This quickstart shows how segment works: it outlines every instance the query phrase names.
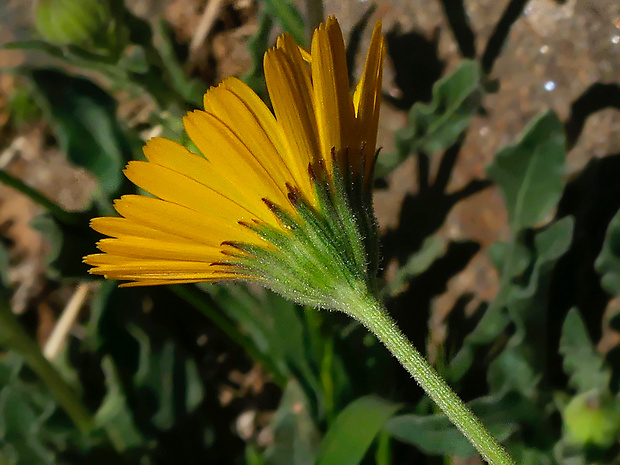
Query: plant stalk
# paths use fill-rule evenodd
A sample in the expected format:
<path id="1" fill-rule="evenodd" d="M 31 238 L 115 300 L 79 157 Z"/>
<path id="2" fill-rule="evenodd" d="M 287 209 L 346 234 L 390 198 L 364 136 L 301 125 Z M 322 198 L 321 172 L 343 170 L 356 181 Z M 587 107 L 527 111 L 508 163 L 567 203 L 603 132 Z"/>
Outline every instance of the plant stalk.
<path id="1" fill-rule="evenodd" d="M 4 170 L 0 168 L 0 182 L 15 189 L 46 209 L 51 214 L 57 219 L 67 224 L 75 224 L 79 221 L 76 215 L 67 211 L 63 208 L 35 189 L 27 185 L 19 179 L 13 176 Z"/>
<path id="2" fill-rule="evenodd" d="M 91 414 L 80 401 L 77 395 L 59 374 L 53 366 L 43 355 L 39 346 L 26 332 L 10 309 L 4 298 L 0 296 L 0 343 L 5 344 L 10 348 L 15 350 L 23 356 L 26 363 L 38 376 L 52 393 L 60 405 L 79 429 L 84 432 L 90 431 L 94 424 Z"/>
<path id="3" fill-rule="evenodd" d="M 403 334 L 381 304 L 371 296 L 353 301 L 347 312 L 361 323 L 379 339 L 439 407 L 449 419 L 466 437 L 481 455 L 485 461 L 492 465 L 515 465 L 514 461 L 508 453 L 490 433 L 481 422 L 449 386 L 446 382 Z"/>

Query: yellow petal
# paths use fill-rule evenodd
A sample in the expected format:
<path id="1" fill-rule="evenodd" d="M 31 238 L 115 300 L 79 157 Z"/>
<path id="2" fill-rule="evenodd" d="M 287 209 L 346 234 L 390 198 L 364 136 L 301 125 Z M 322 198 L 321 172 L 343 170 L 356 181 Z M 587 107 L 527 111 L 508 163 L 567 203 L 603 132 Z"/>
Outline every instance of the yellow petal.
<path id="1" fill-rule="evenodd" d="M 206 276 L 226 270 L 231 268 L 225 265 L 215 265 L 205 262 L 193 261 L 150 259 L 128 259 L 127 257 L 111 255 L 107 254 L 96 254 L 85 257 L 84 261 L 97 267 L 89 271 L 94 274 L 103 274 L 114 279 L 135 279 L 135 276 L 167 278 L 175 278 L 175 275 L 187 275 L 191 273 L 199 273 Z"/>
<path id="2" fill-rule="evenodd" d="M 210 275 L 209 278 L 198 278 L 194 277 L 190 278 L 164 279 L 153 278 L 140 280 L 132 282 L 123 283 L 118 286 L 122 288 L 134 287 L 153 286 L 197 283 L 206 282 L 213 282 L 236 281 L 250 278 L 239 274 L 225 273 L 224 273 Z"/>
<path id="3" fill-rule="evenodd" d="M 226 85 L 221 85 L 211 88 L 205 95 L 204 100 L 206 112 L 217 116 L 237 137 L 256 156 L 278 185 L 283 186 L 287 183 L 293 182 L 293 175 L 281 156 L 286 153 L 282 131 L 278 129 L 276 121 L 264 104 L 260 105 L 255 102 L 247 102 L 241 99 L 232 89 L 239 89 L 246 86 L 237 80 L 232 80 Z"/>
<path id="4" fill-rule="evenodd" d="M 183 174 L 165 167 L 148 162 L 132 161 L 126 167 L 125 174 L 134 184 L 161 199 L 184 206 L 189 209 L 219 218 L 231 221 L 234 225 L 238 220 L 251 221 L 256 218 L 271 224 L 275 223 L 273 216 L 267 208 L 263 211 L 254 210 L 248 205 L 241 205 L 209 187 Z"/>
<path id="5" fill-rule="evenodd" d="M 277 120 L 282 127 L 286 136 L 288 151 L 299 158 L 299 171 L 306 170 L 310 164 L 318 161 L 319 148 L 314 111 L 312 104 L 310 74 L 293 39 L 287 34 L 283 34 L 278 41 L 278 48 L 270 49 L 265 55 L 264 65 L 266 82 Z"/>
<path id="6" fill-rule="evenodd" d="M 264 211 L 264 206 L 256 194 L 250 195 L 232 183 L 215 170 L 212 163 L 202 156 L 192 153 L 182 145 L 167 139 L 157 137 L 149 140 L 143 148 L 145 156 L 149 162 L 168 168 L 195 180 L 215 191 L 223 194 L 237 204 L 244 205 L 254 211 Z"/>
<path id="7" fill-rule="evenodd" d="M 247 128 L 259 124 L 251 132 L 259 136 L 251 142 L 252 150 L 258 153 L 264 149 L 272 159 L 271 166 L 276 165 L 275 169 L 280 170 L 288 182 L 299 187 L 303 194 L 310 198 L 315 195 L 308 172 L 308 166 L 298 154 L 290 150 L 282 127 L 271 112 L 263 102 L 246 84 L 235 78 L 228 78 L 215 89 L 221 89 L 218 101 L 219 105 L 215 107 L 213 95 L 218 93 L 209 91 L 205 96 L 205 110 L 215 114 L 227 116 L 224 120 L 241 138 L 246 132 Z M 228 103 L 237 101 L 244 106 L 232 105 Z M 246 113 L 252 117 L 245 118 L 239 116 Z"/>
<path id="8" fill-rule="evenodd" d="M 126 286 L 146 284 L 166 284 L 186 282 L 216 281 L 226 279 L 241 279 L 242 274 L 232 266 L 224 264 L 192 261 L 168 260 L 141 258 L 133 258 L 105 253 L 100 254 L 94 254 L 84 257 L 84 262 L 95 267 L 89 270 L 90 274 L 102 275 L 108 279 L 116 279 L 136 281 L 135 285 L 127 282 Z"/>
<path id="9" fill-rule="evenodd" d="M 192 261 L 201 261 L 209 263 L 224 261 L 225 257 L 222 254 L 220 248 L 208 245 L 193 243 L 195 244 L 176 243 L 152 239 L 139 238 L 135 237 L 129 240 L 114 238 L 103 239 L 98 242 L 97 246 L 101 251 L 112 255 L 116 255 L 133 258 L 163 259 L 167 260 Z"/>
<path id="10" fill-rule="evenodd" d="M 136 224 L 194 242 L 207 245 L 218 246 L 225 241 L 240 241 L 252 244 L 262 244 L 262 239 L 248 228 L 243 227 L 236 222 L 216 217 L 208 212 L 199 212 L 175 203 L 138 195 L 126 195 L 115 201 L 115 208 L 122 216 Z M 106 225 L 107 220 L 115 220 L 114 218 L 98 219 L 97 226 Z M 111 227 L 107 224 L 107 229 L 97 229 L 105 234 L 114 236 L 110 232 Z M 158 238 L 153 236 L 145 237 Z"/>
<path id="11" fill-rule="evenodd" d="M 191 139 L 202 153 L 211 163 L 214 169 L 222 176 L 254 197 L 258 202 L 262 198 L 267 198 L 273 202 L 285 206 L 288 202 L 286 186 L 277 182 L 277 174 L 270 172 L 267 160 L 260 158 L 260 154 L 253 153 L 226 124 L 215 115 L 202 111 L 192 111 L 184 119 L 185 129 Z"/>
<path id="12" fill-rule="evenodd" d="M 375 161 L 376 143 L 382 87 L 382 76 L 385 51 L 384 39 L 381 34 L 381 23 L 379 19 L 375 24 L 362 78 L 356 87 L 354 95 L 354 101 L 364 161 L 364 175 L 366 182 L 370 182 Z"/>
<path id="13" fill-rule="evenodd" d="M 321 25 L 314 32 L 311 51 L 312 55 L 312 76 L 314 103 L 321 146 L 321 154 L 324 158 L 327 169 L 331 173 L 331 152 L 334 147 L 337 155 L 343 159 L 346 155 L 345 151 L 349 149 L 355 151 L 359 147 L 351 147 L 352 143 L 357 137 L 354 121 L 354 110 L 349 87 L 345 48 L 341 30 L 336 20 L 331 16 L 325 25 Z M 343 163 L 340 168 L 345 168 Z"/>

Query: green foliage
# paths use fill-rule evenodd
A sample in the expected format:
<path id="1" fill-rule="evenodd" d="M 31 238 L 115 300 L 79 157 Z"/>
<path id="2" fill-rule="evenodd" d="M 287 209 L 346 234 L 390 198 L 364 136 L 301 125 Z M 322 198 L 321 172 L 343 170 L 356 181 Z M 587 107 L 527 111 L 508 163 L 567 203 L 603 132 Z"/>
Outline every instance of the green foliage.
<path id="1" fill-rule="evenodd" d="M 613 295 L 620 295 L 620 210 L 612 219 L 608 227 L 603 247 L 595 265 L 597 271 L 601 276 L 601 284 L 606 291 Z"/>
<path id="2" fill-rule="evenodd" d="M 48 214 L 43 214 L 36 217 L 30 222 L 31 227 L 43 235 L 50 247 L 50 253 L 45 257 L 49 275 L 58 279 L 62 277 L 69 278 L 86 276 L 86 266 L 81 262 L 85 251 L 93 251 L 93 241 L 98 240 L 99 236 L 88 227 L 88 222 L 94 212 L 90 211 L 75 216 L 75 222 L 68 222 L 60 220 Z"/>
<path id="3" fill-rule="evenodd" d="M 87 43 L 106 26 L 109 16 L 107 2 L 95 0 L 41 0 L 36 4 L 35 15 L 35 23 L 39 33 L 50 43 L 62 45 Z"/>
<path id="4" fill-rule="evenodd" d="M 390 419 L 386 425 L 386 429 L 396 438 L 402 441 L 413 445 L 428 454 L 434 455 L 453 454 L 459 457 L 466 458 L 474 455 L 475 451 L 471 445 L 448 419 L 442 414 L 423 415 L 405 414 Z M 517 431 L 519 423 L 523 422 L 534 424 L 538 420 L 540 415 L 533 404 L 522 396 L 513 393 L 501 396 L 490 396 L 477 399 L 468 405 L 498 440 L 504 441 Z"/>
<path id="5" fill-rule="evenodd" d="M 514 231 L 533 226 L 544 218 L 557 202 L 563 189 L 565 146 L 565 139 L 562 124 L 554 113 L 548 112 L 539 116 L 527 127 L 517 143 L 502 150 L 497 154 L 494 161 L 487 169 L 489 175 L 501 188 L 509 216 L 511 226 Z"/>
<path id="6" fill-rule="evenodd" d="M 126 398 L 123 392 L 118 375 L 110 356 L 103 358 L 102 365 L 106 380 L 107 393 L 102 403 L 97 412 L 95 419 L 97 426 L 105 430 L 115 450 L 122 452 L 135 448 L 141 445 L 144 439 L 136 427 Z"/>
<path id="7" fill-rule="evenodd" d="M 519 347 L 527 338 L 534 344 L 531 350 L 539 349 L 544 342 L 544 329 L 548 286 L 554 263 L 568 250 L 572 238 L 573 220 L 569 217 L 558 221 L 535 234 L 533 240 L 527 239 L 525 230 L 548 215 L 562 192 L 562 178 L 564 158 L 564 140 L 563 129 L 556 117 L 551 113 L 545 113 L 526 128 L 518 143 L 500 151 L 488 170 L 502 191 L 511 226 L 511 239 L 508 243 L 500 242 L 491 247 L 489 254 L 500 275 L 500 287 L 497 297 L 487 310 L 475 329 L 466 336 L 463 346 L 451 361 L 449 375 L 452 379 L 459 380 L 473 364 L 476 347 L 492 343 L 512 322 L 517 330 L 509 344 L 512 350 L 519 352 Z M 493 377 L 498 386 L 505 384 L 504 376 L 512 378 L 515 373 L 513 363 L 509 363 L 505 366 L 495 365 L 499 370 Z M 498 358 L 498 363 L 510 356 L 508 351 Z M 537 357 L 532 353 L 521 355 L 534 361 Z M 517 376 L 522 384 L 524 378 Z M 513 360 L 522 360 L 520 355 Z"/>
<path id="8" fill-rule="evenodd" d="M 304 20 L 300 13 L 292 2 L 288 0 L 265 0 L 264 4 L 266 11 L 266 13 L 277 20 L 284 31 L 290 33 L 297 43 L 303 45 L 308 45 L 304 32 Z"/>
<path id="9" fill-rule="evenodd" d="M 368 396 L 356 400 L 343 409 L 327 432 L 321 444 L 316 462 L 317 465 L 358 465 L 362 460 L 366 452 L 387 420 L 401 407 L 397 404 L 391 403 L 379 398 Z"/>
<path id="10" fill-rule="evenodd" d="M 63 437 L 62 430 L 54 434 L 46 428 L 46 424 L 54 413 L 56 409 L 56 402 L 50 392 L 39 389 L 31 383 L 25 381 L 19 376 L 23 366 L 23 360 L 14 353 L 9 353 L 0 357 L 0 462 L 21 465 L 38 463 L 51 465 L 55 463 L 55 455 L 48 445 L 48 441 L 54 440 L 62 442 Z"/>
<path id="11" fill-rule="evenodd" d="M 5 289 L 9 287 L 10 283 L 9 270 L 10 258 L 9 253 L 7 249 L 4 245 L 0 244 L 0 291 L 4 296 Z"/>
<path id="12" fill-rule="evenodd" d="M 430 267 L 438 258 L 446 252 L 446 241 L 438 237 L 429 237 L 423 244 L 420 250 L 410 256 L 405 264 L 399 268 L 398 273 L 390 283 L 385 287 L 384 292 L 389 295 L 397 295 L 403 287 L 413 278 L 420 275 Z"/>
<path id="13" fill-rule="evenodd" d="M 567 442 L 581 446 L 591 445 L 605 449 L 609 448 L 615 443 L 620 432 L 620 402 L 616 399 L 612 399 L 608 393 L 602 393 L 595 390 L 575 396 L 563 410 L 563 418 Z"/>
<path id="14" fill-rule="evenodd" d="M 240 330 L 251 342 L 261 360 L 270 368 L 277 379 L 282 380 L 298 377 L 300 383 L 312 391 L 306 392 L 311 399 L 320 394 L 320 381 L 314 368 L 317 364 L 307 346 L 308 335 L 297 306 L 271 292 L 266 292 L 258 296 L 236 287 L 219 288 L 211 286 L 210 292 L 213 299 L 223 308 L 231 308 L 227 315 L 235 320 Z"/>
<path id="15" fill-rule="evenodd" d="M 311 413 L 311 407 L 300 385 L 293 380 L 285 388 L 280 404 L 271 423 L 274 436 L 273 444 L 265 452 L 263 458 L 265 465 L 300 465 L 314 462 L 320 440 L 320 434 Z"/>
<path id="16" fill-rule="evenodd" d="M 34 122 L 41 118 L 41 111 L 34 98 L 31 91 L 24 86 L 19 86 L 9 98 L 8 107 L 12 125 L 17 128 L 21 126 Z"/>
<path id="17" fill-rule="evenodd" d="M 568 314 L 564 322 L 559 350 L 564 359 L 564 370 L 570 377 L 570 385 L 580 393 L 596 390 L 608 390 L 610 381 L 610 373 L 602 358 L 591 341 L 586 328 L 577 310 L 573 308 Z"/>
<path id="18" fill-rule="evenodd" d="M 409 113 L 407 126 L 395 133 L 396 153 L 384 155 L 378 161 L 378 175 L 385 175 L 393 169 L 412 153 L 421 152 L 432 154 L 444 150 L 456 142 L 469 125 L 471 118 L 481 110 L 482 87 L 480 66 L 479 62 L 464 60 L 456 70 L 436 83 L 433 88 L 433 99 L 429 104 L 421 103 L 414 104 Z"/>
<path id="19" fill-rule="evenodd" d="M 54 69 L 24 69 L 24 74 L 31 80 L 39 93 L 41 105 L 45 109 L 52 124 L 61 147 L 71 161 L 77 165 L 85 168 L 98 178 L 101 188 L 108 194 L 116 193 L 121 183 L 122 175 L 121 169 L 126 158 L 127 143 L 116 118 L 116 101 L 104 91 L 89 80 L 71 76 Z"/>

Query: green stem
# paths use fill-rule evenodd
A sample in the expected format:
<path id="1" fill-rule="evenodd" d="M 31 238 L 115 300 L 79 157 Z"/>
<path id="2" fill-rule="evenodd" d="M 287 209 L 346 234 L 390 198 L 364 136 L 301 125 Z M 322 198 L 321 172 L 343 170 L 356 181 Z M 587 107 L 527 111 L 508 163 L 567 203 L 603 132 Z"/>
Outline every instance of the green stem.
<path id="1" fill-rule="evenodd" d="M 55 397 L 58 402 L 79 429 L 84 432 L 90 431 L 94 424 L 92 416 L 79 400 L 78 396 L 64 380 L 53 366 L 43 355 L 38 344 L 28 335 L 10 309 L 6 302 L 0 298 L 0 341 L 18 352 L 23 356 L 26 363 L 38 376 Z"/>
<path id="2" fill-rule="evenodd" d="M 41 193 L 37 190 L 27 185 L 19 179 L 13 176 L 4 170 L 0 168 L 0 182 L 16 190 L 30 198 L 31 200 L 45 208 L 48 211 L 57 219 L 67 224 L 74 224 L 79 221 L 75 215 L 67 211 Z"/>
<path id="3" fill-rule="evenodd" d="M 462 432 L 487 462 L 493 465 L 516 465 L 512 458 L 483 425 L 480 421 L 421 354 L 403 334 L 381 304 L 371 297 L 352 300 L 348 313 L 359 321 L 378 338 L 397 359 L 429 396 L 441 409 L 455 426 Z"/>

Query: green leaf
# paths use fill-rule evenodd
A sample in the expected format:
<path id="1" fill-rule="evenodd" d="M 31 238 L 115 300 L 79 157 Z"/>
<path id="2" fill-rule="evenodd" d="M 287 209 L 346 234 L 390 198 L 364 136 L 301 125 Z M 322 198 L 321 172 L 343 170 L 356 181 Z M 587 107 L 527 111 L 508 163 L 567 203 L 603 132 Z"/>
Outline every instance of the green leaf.
<path id="1" fill-rule="evenodd" d="M 393 416 L 401 406 L 374 396 L 367 396 L 358 399 L 349 404 L 336 418 L 334 422 L 327 432 L 321 444 L 316 465 L 356 465 L 360 463 L 371 445 L 387 420 Z"/>
<path id="2" fill-rule="evenodd" d="M 522 444 L 519 444 L 509 448 L 509 451 L 517 463 L 521 465 L 552 465 L 556 463 L 553 459 L 550 451 L 545 451 Z"/>
<path id="3" fill-rule="evenodd" d="M 257 449 L 257 447 L 252 444 L 248 444 L 245 448 L 245 465 L 264 465 L 265 461 Z"/>
<path id="4" fill-rule="evenodd" d="M 509 283 L 508 299 L 505 304 L 509 307 L 511 316 L 517 327 L 518 332 L 533 321 L 535 321 L 534 326 L 541 328 L 546 314 L 546 291 L 549 283 L 550 273 L 556 261 L 567 252 L 572 241 L 574 220 L 570 215 L 556 222 L 546 229 L 536 234 L 534 241 L 533 268 L 524 286 L 516 283 Z M 510 308 L 513 302 L 524 303 L 517 309 Z"/>
<path id="5" fill-rule="evenodd" d="M 113 444 L 116 450 L 120 452 L 139 446 L 144 442 L 141 434 L 134 423 L 133 415 L 127 403 L 126 397 L 122 389 L 114 363 L 110 356 L 105 356 L 102 361 L 102 367 L 106 377 L 106 382 L 107 392 L 103 402 L 96 414 L 95 419 L 96 425 L 106 431 L 109 439 Z"/>
<path id="6" fill-rule="evenodd" d="M 443 414 L 425 415 L 408 414 L 395 417 L 389 420 L 386 425 L 386 429 L 398 440 L 413 445 L 429 455 L 455 455 L 462 458 L 474 456 L 476 452 L 471 444 Z M 513 393 L 502 397 L 492 396 L 479 398 L 467 404 L 500 443 L 505 440 L 517 430 L 520 422 L 535 424 L 539 419 L 540 415 L 536 406 L 522 396 Z"/>
<path id="7" fill-rule="evenodd" d="M 578 310 L 574 308 L 568 312 L 563 325 L 559 351 L 563 358 L 564 371 L 569 375 L 571 385 L 577 389 L 578 393 L 583 393 L 595 389 L 601 391 L 607 390 L 609 386 L 611 375 L 602 358 L 590 338 L 585 325 Z"/>
<path id="8" fill-rule="evenodd" d="M 265 6 L 267 13 L 276 18 L 285 32 L 290 33 L 298 44 L 306 46 L 307 42 L 304 32 L 304 21 L 302 16 L 293 3 L 287 0 L 265 0 Z"/>
<path id="9" fill-rule="evenodd" d="M 525 272 L 532 258 L 531 255 L 525 246 L 516 242 L 512 243 L 497 241 L 490 246 L 488 250 L 489 257 L 497 271 L 501 273 L 508 272 L 511 278 L 515 277 Z M 511 255 L 512 262 L 509 270 L 505 269 L 506 263 L 506 258 Z"/>
<path id="10" fill-rule="evenodd" d="M 53 45 L 45 41 L 41 40 L 26 40 L 24 41 L 16 41 L 8 43 L 3 45 L 0 49 L 13 50 L 17 50 L 40 51 L 48 54 L 54 57 L 60 58 L 64 56 L 63 50 L 59 47 Z"/>
<path id="11" fill-rule="evenodd" d="M 166 341 L 160 351 L 154 350 L 147 334 L 137 326 L 130 325 L 128 329 L 140 344 L 140 355 L 138 369 L 134 376 L 135 386 L 144 394 L 148 393 L 150 398 L 157 399 L 157 409 L 152 418 L 153 423 L 159 430 L 167 430 L 172 427 L 178 414 L 184 413 L 175 411 L 175 400 L 179 398 L 183 399 L 183 407 L 190 413 L 203 399 L 203 390 L 195 362 L 191 359 L 185 357 L 171 339 Z M 174 374 L 183 374 L 183 378 Z"/>
<path id="12" fill-rule="evenodd" d="M 41 120 L 42 116 L 42 112 L 36 102 L 31 89 L 27 88 L 27 86 L 20 86 L 15 89 L 9 97 L 7 108 L 13 128 L 19 128 L 25 125 Z"/>
<path id="13" fill-rule="evenodd" d="M 530 271 L 520 278 L 522 282 L 504 281 L 498 299 L 503 299 L 488 310 L 492 312 L 502 307 L 508 310 L 509 317 L 516 328 L 505 349 L 489 368 L 488 375 L 491 392 L 504 392 L 515 390 L 527 396 L 534 396 L 536 387 L 545 369 L 545 358 L 538 356 L 546 350 L 548 293 L 551 276 L 555 263 L 570 247 L 574 222 L 573 217 L 565 217 L 539 233 L 534 237 L 533 260 L 528 267 Z"/>
<path id="14" fill-rule="evenodd" d="M 161 20 L 157 26 L 158 35 L 161 39 L 157 45 L 166 66 L 166 70 L 170 77 L 170 82 L 172 86 L 185 100 L 195 106 L 203 106 L 203 96 L 206 89 L 204 82 L 196 79 L 190 79 L 185 71 L 176 54 L 174 40 L 174 34 L 170 27 L 166 21 Z"/>
<path id="15" fill-rule="evenodd" d="M 455 357 L 451 360 L 447 375 L 453 381 L 460 379 L 474 363 L 475 347 L 489 344 L 497 338 L 512 321 L 516 327 L 516 332 L 511 343 L 511 349 L 520 346 L 527 337 L 533 344 L 531 350 L 544 344 L 546 338 L 544 334 L 546 317 L 547 293 L 551 271 L 555 263 L 570 247 L 574 222 L 573 217 L 565 217 L 536 235 L 533 250 L 528 250 L 516 237 L 511 244 L 503 244 L 494 251 L 496 264 L 501 266 L 501 286 L 497 296 L 476 327 L 465 339 L 463 346 Z M 509 389 L 512 384 L 503 382 L 513 379 L 510 366 L 512 362 L 506 364 L 499 362 L 499 371 L 491 371 L 497 389 Z M 529 262 L 524 266 L 525 257 L 529 257 Z M 513 280 L 519 273 L 519 280 Z"/>
<path id="16" fill-rule="evenodd" d="M 595 263 L 595 267 L 597 271 L 601 276 L 601 286 L 608 292 L 613 295 L 620 295 L 620 210 L 612 219 L 608 227 L 602 249 Z"/>
<path id="17" fill-rule="evenodd" d="M 564 183 L 565 138 L 563 126 L 555 114 L 550 111 L 540 115 L 525 129 L 518 142 L 501 150 L 496 156 L 492 164 L 487 167 L 487 173 L 500 187 L 508 213 L 512 231 L 515 233 L 524 228 L 533 226 L 544 218 L 556 204 L 562 192 Z"/>
<path id="18" fill-rule="evenodd" d="M 511 391 L 515 391 L 527 396 L 533 396 L 541 377 L 534 369 L 528 358 L 527 348 L 515 347 L 511 346 L 504 350 L 493 362 L 489 367 L 487 373 L 489 388 L 491 392 L 500 395 Z"/>
<path id="19" fill-rule="evenodd" d="M 8 444 L 8 450 L 4 449 L 0 454 L 0 458 L 8 452 L 11 463 L 27 465 L 28 464 L 47 464 L 51 465 L 55 463 L 55 454 L 49 450 L 39 436 L 38 432 L 39 414 L 27 401 L 19 390 L 7 385 L 0 393 L 0 427 L 4 432 L 1 442 Z M 48 412 L 43 414 L 47 416 Z"/>
<path id="20" fill-rule="evenodd" d="M 378 175 L 383 176 L 392 170 L 412 153 L 419 151 L 431 154 L 444 150 L 454 144 L 469 125 L 471 119 L 481 108 L 482 91 L 480 65 L 477 61 L 465 60 L 449 75 L 440 80 L 434 85 L 432 101 L 428 104 L 422 103 L 415 103 L 409 113 L 408 123 L 406 127 L 398 131 L 395 135 L 396 153 L 382 155 L 378 160 Z"/>
<path id="21" fill-rule="evenodd" d="M 406 285 L 412 278 L 421 274 L 427 270 L 435 261 L 445 254 L 447 247 L 447 241 L 441 237 L 431 236 L 426 239 L 419 250 L 412 254 L 404 265 L 398 269 L 395 277 L 386 286 L 385 293 L 391 296 L 394 296 L 401 292 Z"/>
<path id="22" fill-rule="evenodd" d="M 38 379 L 34 381 L 23 374 L 29 370 L 23 370 L 24 363 L 22 358 L 10 351 L 0 356 L 0 463 L 16 465 L 51 465 L 56 464 L 59 450 L 66 449 L 68 441 L 73 435 L 77 437 L 77 430 L 58 409 L 56 401 L 51 393 Z"/>
<path id="23" fill-rule="evenodd" d="M 271 422 L 271 427 L 274 437 L 273 442 L 265 451 L 263 464 L 268 465 L 306 465 L 314 463 L 320 439 L 319 431 L 310 413 L 310 405 L 302 388 L 295 380 L 291 380 L 285 390 L 279 406 Z"/>
<path id="24" fill-rule="evenodd" d="M 119 188 L 122 177 L 121 169 L 124 163 L 128 144 L 116 118 L 116 101 L 102 89 L 90 81 L 83 78 L 70 76 L 57 69 L 23 69 L 24 74 L 33 82 L 41 98 L 42 106 L 47 112 L 61 147 L 73 163 L 86 169 L 99 179 L 102 189 L 108 193 L 114 193 Z"/>

